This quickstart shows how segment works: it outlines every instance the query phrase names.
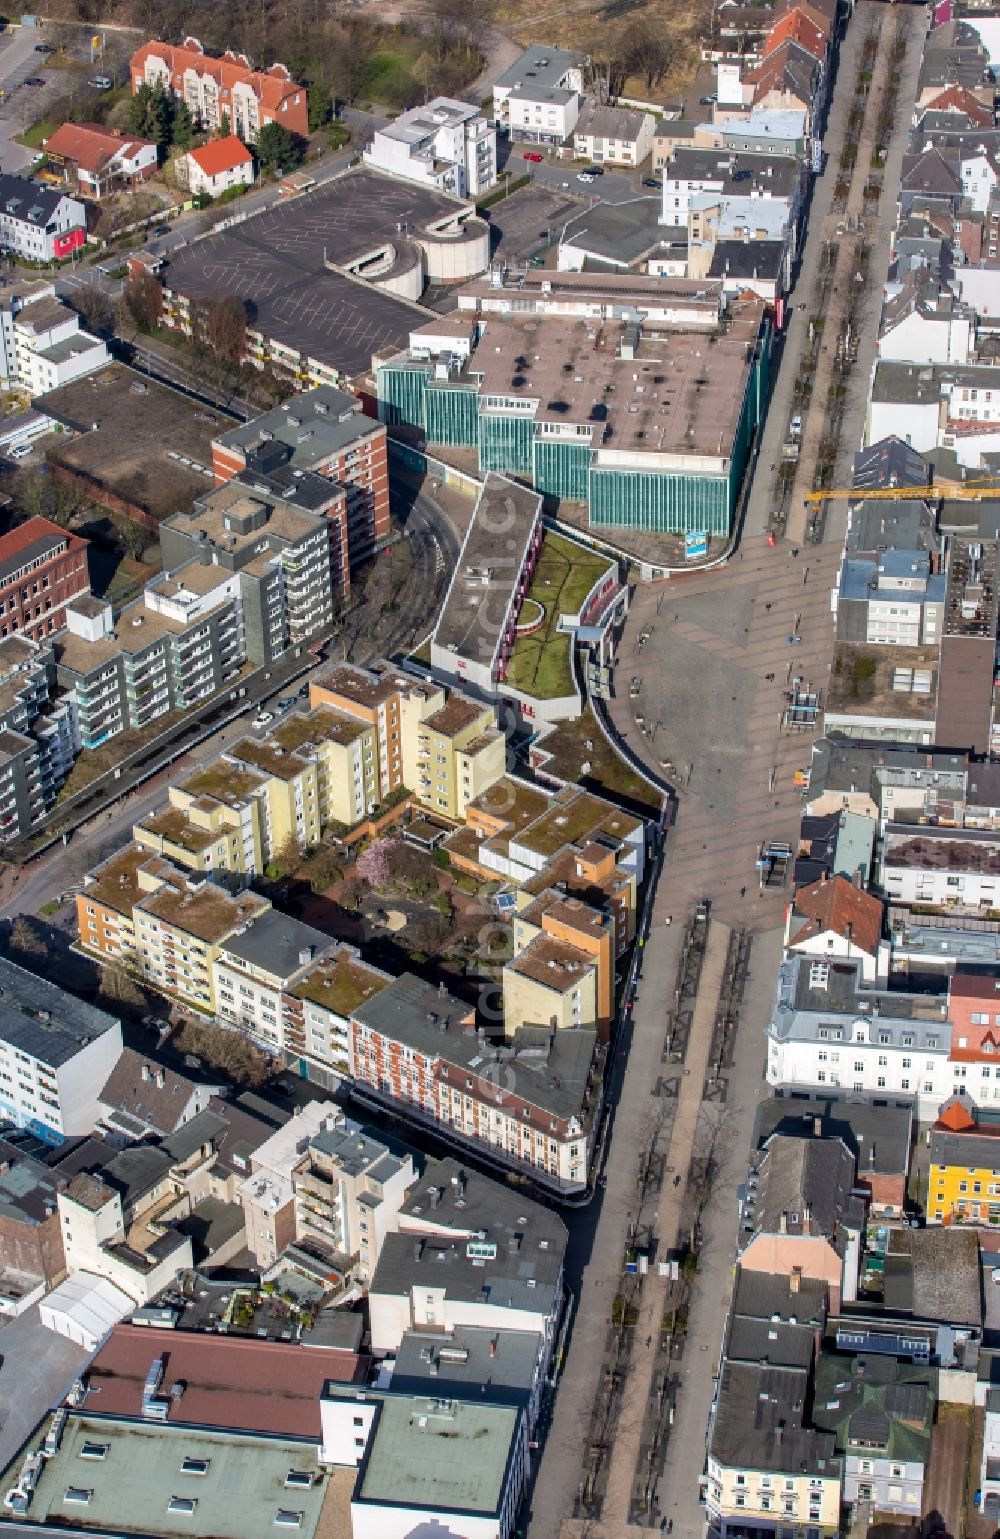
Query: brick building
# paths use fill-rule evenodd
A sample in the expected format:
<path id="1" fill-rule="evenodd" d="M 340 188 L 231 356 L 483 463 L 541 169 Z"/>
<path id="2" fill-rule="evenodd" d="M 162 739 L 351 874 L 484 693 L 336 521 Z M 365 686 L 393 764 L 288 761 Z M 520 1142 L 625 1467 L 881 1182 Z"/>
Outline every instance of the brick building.
<path id="1" fill-rule="evenodd" d="M 0 637 L 20 634 L 36 641 L 65 628 L 65 603 L 90 590 L 86 540 L 61 528 L 43 517 L 37 516 L 16 527 L 0 540 Z"/>
<path id="2" fill-rule="evenodd" d="M 66 1268 L 56 1196 L 63 1180 L 48 1167 L 5 1140 L 0 1140 L 0 1266 L 5 1271 L 21 1272 L 42 1280 L 51 1287 L 65 1275 Z"/>
<path id="3" fill-rule="evenodd" d="M 379 542 L 388 537 L 390 522 L 386 426 L 363 414 L 359 399 L 329 386 L 320 386 L 292 398 L 283 405 L 223 434 L 213 442 L 213 468 L 217 484 L 246 472 L 263 474 L 313 472 L 344 487 L 347 499 L 347 530 L 350 566 L 354 566 L 371 555 Z"/>

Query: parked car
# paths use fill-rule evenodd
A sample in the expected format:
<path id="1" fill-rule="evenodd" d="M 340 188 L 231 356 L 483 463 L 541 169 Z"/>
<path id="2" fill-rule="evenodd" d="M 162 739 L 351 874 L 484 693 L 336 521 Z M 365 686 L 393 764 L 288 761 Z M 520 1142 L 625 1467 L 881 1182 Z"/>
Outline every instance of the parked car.
<path id="1" fill-rule="evenodd" d="M 543 162 L 544 157 L 541 153 L 529 151 L 523 152 L 522 158 L 527 161 L 537 163 Z"/>
<path id="2" fill-rule="evenodd" d="M 657 179 L 650 177 L 642 179 L 642 186 L 648 188 L 659 189 L 661 184 Z"/>
<path id="3" fill-rule="evenodd" d="M 590 184 L 597 180 L 595 176 L 589 172 L 581 172 L 577 174 L 577 181 L 586 184 Z"/>
<path id="4" fill-rule="evenodd" d="M 170 226 L 167 224 L 160 224 L 153 229 L 153 236 L 157 238 L 165 236 L 170 233 Z"/>
<path id="5" fill-rule="evenodd" d="M 584 168 L 587 173 L 596 178 L 602 176 L 604 173 L 604 169 L 602 165 L 592 164 Z"/>
<path id="6" fill-rule="evenodd" d="M 274 713 L 270 711 L 262 710 L 253 718 L 253 726 L 256 728 L 262 728 L 274 721 Z"/>
<path id="7" fill-rule="evenodd" d="M 703 106 L 711 106 L 717 103 L 717 94 L 709 94 L 700 97 L 699 104 Z"/>
<path id="8" fill-rule="evenodd" d="M 55 46 L 43 42 L 34 45 L 34 51 L 39 54 L 50 55 L 56 52 Z"/>
<path id="9" fill-rule="evenodd" d="M 32 452 L 32 446 L 28 444 L 21 444 L 12 448 L 9 452 L 10 459 L 21 460 L 29 456 Z"/>
<path id="10" fill-rule="evenodd" d="M 44 80 L 40 77 L 36 77 L 32 76 L 25 79 L 23 83 L 26 86 L 36 87 L 45 85 Z"/>
<path id="11" fill-rule="evenodd" d="M 93 89 L 101 91 L 110 91 L 113 87 L 113 82 L 109 77 L 101 75 L 90 78 L 87 83 Z"/>
<path id="12" fill-rule="evenodd" d="M 298 698 L 307 698 L 309 694 L 310 685 L 304 684 L 298 691 Z"/>
<path id="13" fill-rule="evenodd" d="M 801 435 L 803 424 L 803 419 L 801 415 L 795 413 L 790 420 L 789 429 L 790 436 L 795 437 Z"/>

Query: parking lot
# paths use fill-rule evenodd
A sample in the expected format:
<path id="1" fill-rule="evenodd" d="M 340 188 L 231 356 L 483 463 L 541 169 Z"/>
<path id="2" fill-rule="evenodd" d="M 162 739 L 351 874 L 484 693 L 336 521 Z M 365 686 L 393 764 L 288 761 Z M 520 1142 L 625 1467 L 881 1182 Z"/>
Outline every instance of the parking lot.
<path id="1" fill-rule="evenodd" d="M 555 188 L 536 181 L 491 208 L 490 215 L 493 254 L 511 261 L 525 261 L 536 255 L 541 255 L 550 245 L 555 244 L 566 221 L 587 205 L 582 196 L 586 190 L 581 184 L 577 191 L 573 171 L 567 167 L 564 179 L 568 184 L 567 188 Z"/>

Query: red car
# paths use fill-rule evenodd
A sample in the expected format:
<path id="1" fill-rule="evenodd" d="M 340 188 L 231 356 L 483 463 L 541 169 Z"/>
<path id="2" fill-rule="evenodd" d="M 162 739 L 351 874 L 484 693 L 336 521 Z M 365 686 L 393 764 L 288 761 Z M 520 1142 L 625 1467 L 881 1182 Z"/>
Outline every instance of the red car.
<path id="1" fill-rule="evenodd" d="M 542 154 L 535 152 L 523 152 L 523 159 L 530 162 L 539 163 L 543 162 L 544 158 Z"/>

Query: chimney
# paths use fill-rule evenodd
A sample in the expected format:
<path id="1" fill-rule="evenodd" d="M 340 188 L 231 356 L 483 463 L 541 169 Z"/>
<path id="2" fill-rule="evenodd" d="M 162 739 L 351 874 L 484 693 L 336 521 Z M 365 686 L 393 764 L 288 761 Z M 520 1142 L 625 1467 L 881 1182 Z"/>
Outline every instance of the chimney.
<path id="1" fill-rule="evenodd" d="M 780 1214 L 779 1221 L 779 1234 L 787 1234 L 787 1218 L 784 1211 Z"/>
<path id="2" fill-rule="evenodd" d="M 813 1118 L 813 1135 L 818 1138 L 822 1136 L 822 1121 L 821 1117 L 817 1116 Z"/>
<path id="3" fill-rule="evenodd" d="M 157 1068 L 155 1076 L 155 1081 L 157 1089 L 163 1089 L 165 1084 L 165 1075 L 162 1068 Z"/>
<path id="4" fill-rule="evenodd" d="M 869 1166 L 872 1170 L 875 1165 L 876 1150 L 874 1142 L 872 1142 L 869 1152 Z"/>
<path id="5" fill-rule="evenodd" d="M 800 1290 L 802 1275 L 802 1270 L 801 1266 L 794 1266 L 791 1271 L 789 1278 L 789 1288 L 791 1293 L 797 1294 Z"/>
<path id="6" fill-rule="evenodd" d="M 495 1358 L 497 1351 L 497 1339 L 495 1335 L 491 1337 L 489 1345 L 489 1354 L 491 1358 Z"/>
<path id="7" fill-rule="evenodd" d="M 151 1070 L 149 1065 L 144 1063 L 141 1070 L 141 1078 L 143 1082 L 147 1082 L 151 1080 L 152 1076 Z"/>

